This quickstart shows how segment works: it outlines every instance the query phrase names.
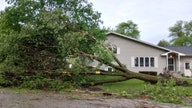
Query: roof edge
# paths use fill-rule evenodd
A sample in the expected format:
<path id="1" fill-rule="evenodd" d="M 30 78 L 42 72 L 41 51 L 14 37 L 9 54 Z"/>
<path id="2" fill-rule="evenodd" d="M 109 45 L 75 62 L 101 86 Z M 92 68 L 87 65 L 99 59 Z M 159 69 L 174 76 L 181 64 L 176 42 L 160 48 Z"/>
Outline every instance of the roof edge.
<path id="1" fill-rule="evenodd" d="M 148 42 L 147 42 L 137 39 L 130 37 L 129 37 L 125 35 L 113 32 L 109 32 L 105 34 L 108 35 L 113 34 L 127 39 L 128 39 L 141 43 L 147 45 L 157 48 L 162 50 L 171 51 L 178 52 L 173 50 L 172 50 L 159 46 L 152 44 Z M 180 53 L 179 51 L 178 53 Z"/>

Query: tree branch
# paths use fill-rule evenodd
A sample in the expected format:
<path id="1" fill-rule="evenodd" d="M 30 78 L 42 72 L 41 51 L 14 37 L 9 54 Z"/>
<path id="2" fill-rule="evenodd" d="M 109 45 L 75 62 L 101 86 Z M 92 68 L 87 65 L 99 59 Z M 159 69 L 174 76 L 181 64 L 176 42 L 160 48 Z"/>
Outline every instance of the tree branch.
<path id="1" fill-rule="evenodd" d="M 102 80 L 94 82 L 95 83 L 89 82 L 91 83 L 87 83 L 84 85 L 92 85 L 90 86 L 97 85 L 107 83 L 111 83 L 125 81 L 130 79 L 132 78 L 123 77 L 119 77 L 121 78 L 110 79 L 106 80 Z"/>
<path id="2" fill-rule="evenodd" d="M 130 71 L 126 69 L 126 68 L 118 66 L 107 61 L 103 59 L 97 57 L 93 55 L 85 53 L 85 52 L 80 51 L 79 53 L 84 56 L 88 57 L 88 58 L 96 60 L 109 66 L 113 67 L 113 68 L 121 71 L 128 74 L 131 74 L 131 72 L 128 72 Z"/>
<path id="3" fill-rule="evenodd" d="M 110 49 L 104 44 L 99 41 L 97 41 L 95 37 L 93 35 L 89 34 L 88 35 L 88 36 L 97 42 L 101 45 L 103 46 L 101 47 L 103 47 L 109 52 L 111 53 L 109 54 L 111 54 L 113 58 L 120 67 L 124 67 L 126 66 L 122 64 L 112 52 L 113 51 L 108 50 Z M 81 30 L 80 32 L 83 33 L 87 33 Z"/>

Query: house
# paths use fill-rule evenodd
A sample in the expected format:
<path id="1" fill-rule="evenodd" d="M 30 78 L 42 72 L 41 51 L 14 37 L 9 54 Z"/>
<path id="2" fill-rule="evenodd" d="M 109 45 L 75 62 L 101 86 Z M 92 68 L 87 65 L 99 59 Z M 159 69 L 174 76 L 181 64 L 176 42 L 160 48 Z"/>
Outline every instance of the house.
<path id="1" fill-rule="evenodd" d="M 191 71 L 192 63 L 192 47 L 162 47 L 146 42 L 136 39 L 120 34 L 112 32 L 108 33 L 107 34 L 107 38 L 106 43 L 111 46 L 109 46 L 110 48 L 120 61 L 124 64 L 125 64 L 128 69 L 135 72 L 157 72 L 157 75 L 161 73 L 165 70 L 171 72 L 176 72 L 180 74 L 182 74 L 186 76 L 192 76 L 192 69 Z"/>

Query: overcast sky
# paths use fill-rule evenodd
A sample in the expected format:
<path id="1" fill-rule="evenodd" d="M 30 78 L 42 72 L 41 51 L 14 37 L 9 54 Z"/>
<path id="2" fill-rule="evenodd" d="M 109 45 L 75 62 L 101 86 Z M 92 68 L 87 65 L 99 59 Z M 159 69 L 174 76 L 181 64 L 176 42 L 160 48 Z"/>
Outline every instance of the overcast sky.
<path id="1" fill-rule="evenodd" d="M 88 0 L 93 3 L 94 9 L 102 13 L 101 18 L 104 22 L 103 25 L 107 27 L 111 27 L 113 28 L 117 25 L 122 22 L 126 22 L 127 20 L 131 20 L 138 25 L 138 28 L 140 32 L 140 39 L 151 43 L 156 44 L 162 39 L 170 40 L 168 39 L 169 32 L 168 28 L 172 26 L 179 20 L 188 21 L 192 20 L 192 0 Z"/>
<path id="2" fill-rule="evenodd" d="M 169 39 L 168 37 L 169 33 L 168 28 L 172 26 L 179 20 L 188 21 L 192 20 L 192 0 L 88 0 L 88 1 L 93 3 L 93 8 L 101 13 L 102 13 L 101 18 L 101 20 L 104 22 L 102 26 L 114 28 L 117 25 L 122 22 L 126 22 L 127 20 L 131 20 L 138 25 L 138 28 L 140 32 L 140 39 L 151 43 L 156 44 L 162 39 L 170 40 Z M 0 0 L 0 10 L 4 9 L 6 5 L 7 4 L 3 1 L 5 0 Z"/>

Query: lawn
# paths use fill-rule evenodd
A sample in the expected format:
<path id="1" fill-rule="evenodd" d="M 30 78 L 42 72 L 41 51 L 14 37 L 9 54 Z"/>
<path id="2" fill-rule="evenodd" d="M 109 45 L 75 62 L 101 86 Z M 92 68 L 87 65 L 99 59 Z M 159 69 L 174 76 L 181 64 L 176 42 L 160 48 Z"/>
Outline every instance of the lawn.
<path id="1" fill-rule="evenodd" d="M 186 86 L 188 87 L 182 86 L 176 86 L 172 85 L 171 79 L 169 83 L 165 83 L 165 85 L 160 84 L 162 83 L 154 84 L 152 85 L 143 81 L 135 79 L 130 79 L 132 80 L 129 80 L 121 82 L 111 83 L 100 85 L 96 86 L 103 89 L 104 91 L 109 92 L 115 93 L 119 93 L 123 96 L 125 96 L 129 98 L 140 98 L 141 95 L 149 96 L 150 99 L 157 101 L 168 103 L 183 104 L 188 105 L 192 105 L 192 86 Z M 186 80 L 191 84 L 191 80 L 189 79 Z M 185 80 L 187 79 L 182 79 Z"/>
<path id="2" fill-rule="evenodd" d="M 121 82 L 111 83 L 107 83 L 102 85 L 96 86 L 100 88 L 101 88 L 106 91 L 109 92 L 113 92 L 118 93 L 124 91 L 131 91 L 136 90 L 134 91 L 142 90 L 144 86 L 144 85 L 148 84 L 145 82 L 140 80 L 134 79 L 130 79 L 132 80 L 129 80 Z"/>
<path id="3" fill-rule="evenodd" d="M 122 81 L 124 82 L 109 83 L 104 84 L 96 86 L 108 92 L 119 92 L 124 91 L 135 90 L 139 91 L 137 90 L 141 90 L 145 87 L 144 86 L 148 84 L 148 83 L 141 80 L 135 79 L 130 79 L 132 80 Z M 179 86 L 176 88 L 184 88 L 188 91 L 192 91 L 192 86 L 187 87 Z M 187 78 L 183 78 L 183 80 L 185 80 L 189 82 L 191 85 L 192 83 L 192 79 Z M 191 93 L 192 95 L 192 92 L 190 92 Z"/>

